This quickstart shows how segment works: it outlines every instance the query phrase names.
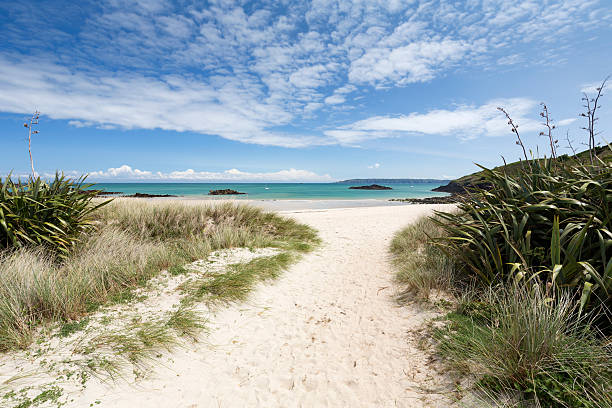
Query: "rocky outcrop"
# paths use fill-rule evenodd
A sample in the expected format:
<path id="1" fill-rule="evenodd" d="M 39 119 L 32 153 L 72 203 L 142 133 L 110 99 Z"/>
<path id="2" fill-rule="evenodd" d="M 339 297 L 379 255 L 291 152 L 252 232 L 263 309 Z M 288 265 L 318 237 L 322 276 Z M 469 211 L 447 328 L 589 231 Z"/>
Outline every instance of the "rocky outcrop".
<path id="1" fill-rule="evenodd" d="M 241 192 L 231 189 L 221 189 L 219 190 L 209 190 L 208 196 L 209 195 L 243 195 L 248 193 Z"/>
<path id="2" fill-rule="evenodd" d="M 114 195 L 119 195 L 124 193 L 120 192 L 117 192 L 101 190 L 85 190 L 86 192 L 91 194 L 97 197 L 104 197 Z"/>
<path id="3" fill-rule="evenodd" d="M 372 185 L 362 186 L 352 186 L 348 188 L 350 189 L 369 190 L 392 190 L 392 188 L 390 187 L 380 185 L 376 184 L 370 184 Z"/>
<path id="4" fill-rule="evenodd" d="M 151 198 L 170 197 L 177 197 L 176 195 L 164 194 L 154 194 L 140 193 L 136 193 L 134 194 L 125 196 L 125 197 L 140 198 Z"/>
<path id="5" fill-rule="evenodd" d="M 412 204 L 452 204 L 462 201 L 460 200 L 464 197 L 460 195 L 449 195 L 451 196 L 438 197 L 416 198 L 409 198 L 391 199 L 388 201 L 404 202 Z"/>
<path id="6" fill-rule="evenodd" d="M 460 194 L 465 193 L 465 185 L 460 184 L 455 181 L 450 181 L 447 185 L 443 185 L 436 188 L 432 189 L 432 191 L 439 192 L 444 192 L 454 194 Z"/>
<path id="7" fill-rule="evenodd" d="M 469 188 L 475 188 L 490 189 L 490 185 L 486 183 L 482 182 L 473 182 L 469 181 L 463 182 L 459 182 L 454 180 L 445 185 L 432 189 L 432 191 L 439 192 L 443 192 L 450 193 L 454 195 L 458 195 L 465 194 Z"/>

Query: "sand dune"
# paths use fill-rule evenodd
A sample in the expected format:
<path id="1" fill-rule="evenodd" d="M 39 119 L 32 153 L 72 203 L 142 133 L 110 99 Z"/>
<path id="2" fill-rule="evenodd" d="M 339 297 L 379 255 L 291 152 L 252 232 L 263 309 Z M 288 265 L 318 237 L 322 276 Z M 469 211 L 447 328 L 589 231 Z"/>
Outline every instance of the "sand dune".
<path id="1" fill-rule="evenodd" d="M 428 365 L 428 358 L 409 339 L 409 331 L 419 327 L 432 313 L 398 306 L 393 302 L 392 271 L 388 262 L 387 248 L 393 232 L 418 217 L 442 206 L 410 206 L 315 210 L 283 213 L 318 229 L 324 242 L 320 248 L 306 256 L 276 281 L 258 288 L 247 303 L 224 309 L 210 317 L 211 335 L 202 342 L 174 352 L 169 362 L 133 385 L 125 383 L 109 384 L 92 381 L 69 405 L 86 406 L 99 400 L 97 406 L 120 407 L 344 407 L 396 407 L 449 406 L 449 401 L 442 395 L 428 390 L 441 387 L 439 376 Z"/>

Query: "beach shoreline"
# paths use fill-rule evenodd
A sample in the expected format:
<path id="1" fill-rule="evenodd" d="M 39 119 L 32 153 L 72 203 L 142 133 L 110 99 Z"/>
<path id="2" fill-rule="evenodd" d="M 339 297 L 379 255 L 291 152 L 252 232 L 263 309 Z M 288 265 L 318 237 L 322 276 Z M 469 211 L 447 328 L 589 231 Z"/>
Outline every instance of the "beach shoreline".
<path id="1" fill-rule="evenodd" d="M 286 211 L 317 210 L 358 208 L 381 207 L 395 207 L 421 205 L 399 201 L 391 201 L 388 199 L 259 199 L 239 198 L 195 196 L 184 196 L 182 197 L 171 197 L 139 198 L 115 197 L 114 200 L 145 200 L 166 202 L 170 202 L 174 201 L 182 203 L 197 204 L 213 204 L 226 203 L 251 205 L 267 211 Z"/>

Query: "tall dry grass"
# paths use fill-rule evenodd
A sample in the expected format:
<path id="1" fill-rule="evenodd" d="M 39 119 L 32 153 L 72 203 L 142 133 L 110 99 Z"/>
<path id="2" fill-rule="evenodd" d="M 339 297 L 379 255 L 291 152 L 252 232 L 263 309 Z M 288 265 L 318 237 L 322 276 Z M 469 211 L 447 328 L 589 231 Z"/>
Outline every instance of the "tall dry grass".
<path id="1" fill-rule="evenodd" d="M 96 211 L 94 231 L 81 237 L 80 243 L 60 261 L 43 247 L 26 247 L 0 253 L 0 350 L 26 346 L 31 342 L 34 329 L 41 323 L 78 319 L 102 304 L 128 298 L 131 289 L 145 282 L 163 269 L 204 258 L 213 250 L 235 247 L 253 247 L 276 246 L 286 248 L 304 248 L 316 242 L 316 234 L 308 227 L 270 213 L 249 206 L 228 204 L 216 205 L 147 202 L 138 200 L 117 200 Z"/>
<path id="2" fill-rule="evenodd" d="M 454 263 L 441 249 L 431 244 L 431 240 L 439 238 L 445 231 L 429 217 L 422 217 L 395 234 L 391 243 L 390 250 L 392 257 L 392 261 L 397 270 L 396 279 L 404 288 L 399 297 L 400 302 L 415 298 L 425 300 L 429 298 L 431 289 L 448 290 L 456 283 Z"/>

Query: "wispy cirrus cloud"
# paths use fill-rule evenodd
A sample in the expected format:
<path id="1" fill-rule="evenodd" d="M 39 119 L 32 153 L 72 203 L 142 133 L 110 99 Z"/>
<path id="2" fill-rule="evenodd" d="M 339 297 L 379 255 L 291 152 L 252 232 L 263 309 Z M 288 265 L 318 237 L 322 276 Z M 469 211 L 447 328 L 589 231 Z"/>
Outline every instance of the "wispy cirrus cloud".
<path id="1" fill-rule="evenodd" d="M 511 98 L 513 99 L 494 100 L 480 106 L 461 105 L 453 109 L 440 109 L 422 113 L 413 112 L 407 115 L 387 116 L 375 116 L 346 125 L 326 132 L 327 135 L 334 138 L 343 144 L 356 144 L 366 140 L 407 135 L 449 135 L 467 139 L 485 135 L 492 136 L 506 135 L 509 131 L 506 119 L 496 108 L 502 106 L 511 113 L 523 131 L 534 131 L 542 127 L 539 122 L 530 117 L 537 105 L 535 101 L 523 98 Z"/>
<path id="2" fill-rule="evenodd" d="M 168 172 L 141 170 L 125 164 L 116 168 L 110 168 L 106 170 L 94 171 L 89 173 L 89 178 L 93 180 L 111 180 L 115 181 L 128 180 L 193 181 L 245 182 L 329 182 L 334 180 L 329 174 L 321 175 L 307 170 L 293 169 L 280 170 L 275 172 L 246 172 L 234 168 L 221 172 L 198 171 L 191 169 Z"/>

